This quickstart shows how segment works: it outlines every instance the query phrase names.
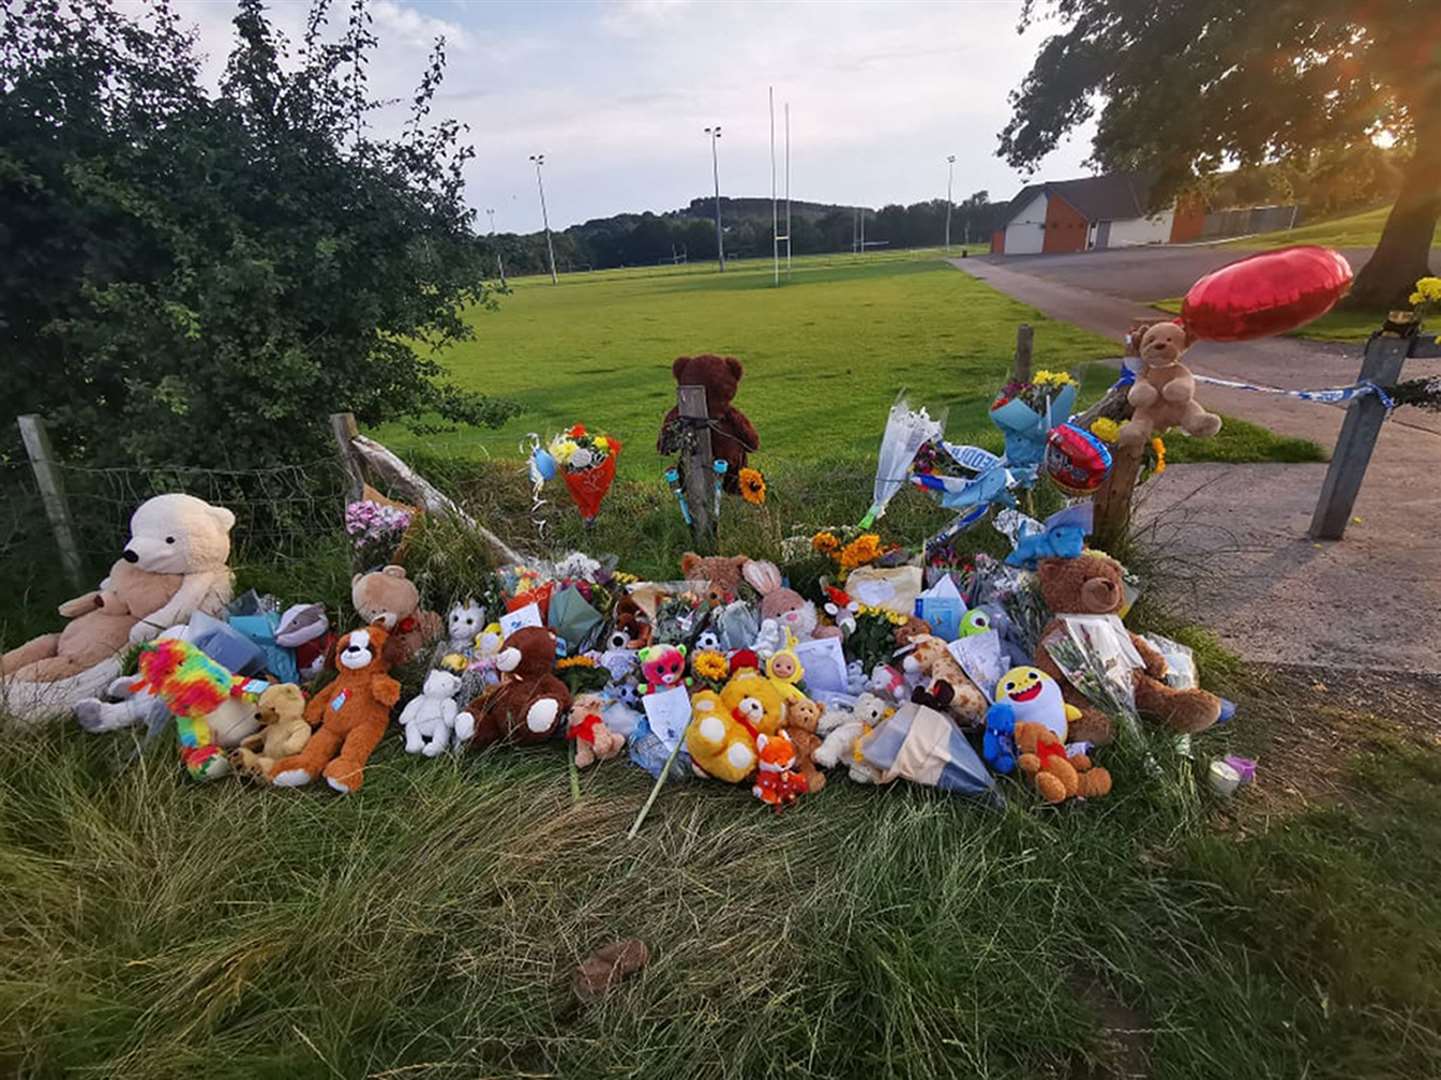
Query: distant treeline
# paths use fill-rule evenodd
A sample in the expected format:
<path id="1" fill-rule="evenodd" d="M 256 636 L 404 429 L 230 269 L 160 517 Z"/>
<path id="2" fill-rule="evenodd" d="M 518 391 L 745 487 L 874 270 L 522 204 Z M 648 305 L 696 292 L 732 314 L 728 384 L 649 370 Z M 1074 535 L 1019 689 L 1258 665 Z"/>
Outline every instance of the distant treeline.
<path id="1" fill-rule="evenodd" d="M 716 259 L 715 199 L 698 198 L 681 210 L 660 213 L 624 214 L 589 221 L 553 234 L 557 268 L 561 272 L 690 261 L 707 261 Z M 894 203 L 878 210 L 864 209 L 866 247 L 908 248 L 940 245 L 945 239 L 946 202 L 940 199 L 904 206 Z M 795 255 L 851 251 L 856 241 L 858 208 L 793 200 L 791 207 L 792 251 Z M 769 256 L 772 250 L 771 202 L 768 198 L 721 198 L 721 213 L 727 259 Z M 478 240 L 491 263 L 498 250 L 508 274 L 520 275 L 546 272 L 547 259 L 544 233 L 520 235 L 506 233 Z M 984 190 L 952 206 L 951 243 L 986 241 L 1007 205 L 992 203 Z"/>

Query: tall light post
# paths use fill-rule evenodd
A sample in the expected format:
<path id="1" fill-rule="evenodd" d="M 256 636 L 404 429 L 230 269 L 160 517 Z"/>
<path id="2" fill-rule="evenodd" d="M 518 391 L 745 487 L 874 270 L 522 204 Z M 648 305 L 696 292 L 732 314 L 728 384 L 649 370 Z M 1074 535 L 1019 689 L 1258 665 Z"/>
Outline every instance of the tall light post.
<path id="1" fill-rule="evenodd" d="M 723 273 L 725 269 L 725 263 L 718 174 L 718 163 L 717 142 L 721 136 L 722 128 L 717 125 L 713 127 L 707 127 L 703 130 L 710 138 L 711 142 L 713 161 L 713 173 L 715 189 L 715 215 L 718 251 L 718 268 Z"/>
<path id="2" fill-rule="evenodd" d="M 498 245 L 495 241 L 496 232 L 495 227 L 495 210 L 492 208 L 487 208 L 486 213 L 488 214 L 490 222 L 490 237 L 492 240 L 496 255 L 498 272 L 502 289 L 507 288 L 506 284 L 505 275 L 502 258 Z"/>
<path id="3" fill-rule="evenodd" d="M 950 247 L 952 204 L 952 188 L 954 164 L 956 159 L 955 155 L 947 156 L 948 167 L 947 206 L 945 226 L 945 248 L 948 253 Z"/>
<path id="4" fill-rule="evenodd" d="M 544 194 L 542 175 L 542 168 L 544 161 L 544 154 L 529 155 L 529 160 L 535 164 L 536 168 L 538 188 L 548 252 L 550 273 L 553 284 L 558 284 L 555 259 Z"/>

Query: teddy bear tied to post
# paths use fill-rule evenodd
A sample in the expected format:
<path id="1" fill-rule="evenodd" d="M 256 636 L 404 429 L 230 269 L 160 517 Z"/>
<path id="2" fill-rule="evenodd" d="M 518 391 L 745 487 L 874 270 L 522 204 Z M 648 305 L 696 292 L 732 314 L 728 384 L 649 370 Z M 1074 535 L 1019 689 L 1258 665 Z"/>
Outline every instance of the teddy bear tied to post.
<path id="1" fill-rule="evenodd" d="M 692 357 L 678 357 L 671 368 L 678 386 L 698 385 L 705 387 L 713 456 L 728 463 L 723 485 L 727 492 L 734 494 L 739 491 L 739 473 L 747 462 L 749 453 L 759 449 L 759 435 L 746 415 L 732 404 L 744 372 L 743 364 L 735 358 L 705 354 Z M 680 423 L 678 408 L 672 408 L 664 417 L 657 445 L 657 452 L 665 456 L 681 449 L 679 433 Z"/>

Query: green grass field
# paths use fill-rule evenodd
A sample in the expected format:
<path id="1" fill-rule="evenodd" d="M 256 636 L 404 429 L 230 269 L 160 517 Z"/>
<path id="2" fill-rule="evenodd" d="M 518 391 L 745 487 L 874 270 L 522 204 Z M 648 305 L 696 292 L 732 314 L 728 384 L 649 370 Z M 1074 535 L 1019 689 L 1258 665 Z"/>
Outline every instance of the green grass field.
<path id="1" fill-rule="evenodd" d="M 1441 1048 L 1441 776 L 1432 681 L 1245 667 L 1146 595 L 1127 621 L 1191 643 L 1208 684 L 1240 705 L 1233 724 L 1194 739 L 1191 759 L 1161 734 L 1105 752 L 1117 786 L 1111 798 L 1053 812 L 1007 781 L 1004 812 L 905 785 L 882 791 L 836 780 L 780 817 L 762 811 L 746 791 L 700 781 L 667 787 L 637 841 L 623 839 L 650 779 L 620 761 L 587 773 L 573 802 L 561 745 L 425 761 L 383 743 L 357 796 L 185 783 L 166 739 L 131 762 L 132 736 L 90 737 L 64 724 L 0 737 L 0 1076 L 26 1077 L 716 1077 L 1259 1078 L 1435 1076 Z M 752 366 L 740 400 L 763 432 L 772 498 L 760 509 L 729 500 L 722 513 L 721 549 L 772 558 L 794 527 L 856 520 L 869 501 L 874 443 L 895 388 L 907 384 L 952 407 L 952 437 L 985 436 L 983 405 L 1006 371 L 1016 321 L 1037 325 L 1038 365 L 1067 366 L 1110 354 L 1111 344 L 1039 318 L 954 271 L 902 256 L 808 262 L 785 291 L 766 291 L 763 269 L 638 271 L 518 285 L 499 311 L 475 315 L 482 339 L 450 360 L 459 377 L 519 397 L 538 411 L 497 435 L 409 441 L 416 466 L 518 546 L 619 553 L 627 569 L 667 575 L 690 542 L 649 450 L 677 351 L 736 351 Z M 518 440 L 581 418 L 632 440 L 623 475 L 589 533 L 553 487 L 536 533 Z M 344 608 L 350 567 L 344 540 L 331 533 L 281 559 L 248 550 L 237 584 Z M 633 934 L 650 944 L 652 965 L 595 1005 L 579 1006 L 567 987 L 573 964 L 603 943 Z M 475 579 L 474 551 L 438 528 L 419 537 L 407 561 L 438 606 Z M 1258 783 L 1229 804 L 1207 795 L 1200 770 L 1228 750 L 1259 759 Z M 885 534 L 915 544 L 950 515 L 907 490 L 881 523 Z M 1206 451 L 1264 457 L 1304 450 L 1235 424 Z M 996 550 L 995 534 L 978 529 L 973 544 Z"/>
<path id="2" fill-rule="evenodd" d="M 1372 247 L 1378 243 L 1383 226 L 1391 208 L 1390 204 L 1369 210 L 1300 226 L 1293 230 L 1284 230 L 1247 237 L 1235 241 L 1236 247 L 1264 249 L 1284 247 L 1296 244 L 1315 244 L 1336 247 Z M 1440 246 L 1433 237 L 1433 246 Z"/>
<path id="3" fill-rule="evenodd" d="M 516 458 L 530 431 L 543 438 L 578 421 L 606 430 L 627 442 L 618 466 L 622 476 L 654 478 L 663 466 L 653 449 L 661 418 L 674 403 L 675 385 L 669 369 L 675 356 L 711 352 L 740 357 L 747 370 L 737 401 L 762 434 L 762 451 L 753 461 L 767 473 L 798 461 L 830 459 L 861 470 L 870 466 L 890 402 L 902 387 L 933 408 L 949 410 L 948 438 L 998 449 L 1001 442 L 985 411 L 1009 372 L 1017 325 L 1028 321 L 1035 329 L 1035 367 L 1083 371 L 1089 361 L 1120 355 L 1118 343 L 1055 321 L 943 263 L 939 251 L 810 257 L 796 261 L 791 283 L 774 289 L 769 261 L 732 262 L 724 276 L 701 264 L 567 275 L 555 287 L 544 277 L 517 280 L 497 310 L 476 310 L 471 317 L 477 336 L 441 357 L 458 384 L 515 399 L 525 411 L 499 430 L 417 438 L 396 424 L 380 430 L 378 437 L 401 450 L 424 446 L 450 456 Z M 1318 460 L 1322 451 L 1232 420 L 1219 439 L 1207 441 L 1176 440 L 1172 460 Z M 1086 385 L 1095 394 L 1109 384 L 1108 374 L 1096 370 Z"/>

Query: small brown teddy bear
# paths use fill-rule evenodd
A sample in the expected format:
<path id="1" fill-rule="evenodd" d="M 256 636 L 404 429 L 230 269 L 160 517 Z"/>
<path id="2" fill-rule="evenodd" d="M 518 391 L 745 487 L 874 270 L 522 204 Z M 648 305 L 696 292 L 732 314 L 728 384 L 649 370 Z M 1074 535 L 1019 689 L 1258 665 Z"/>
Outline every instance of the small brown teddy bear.
<path id="1" fill-rule="evenodd" d="M 746 556 L 720 557 L 704 557 L 692 552 L 685 552 L 682 557 L 680 565 L 682 575 L 685 581 L 704 584 L 710 601 L 717 604 L 726 604 L 736 599 L 743 579 L 742 573 L 749 560 Z"/>
<path id="2" fill-rule="evenodd" d="M 794 746 L 796 757 L 795 771 L 799 772 L 805 780 L 808 793 L 818 793 L 825 785 L 827 777 L 813 764 L 813 756 L 824 740 L 816 732 L 825 709 L 821 704 L 805 698 L 793 698 L 786 703 L 784 714 L 784 728 Z"/>
<path id="3" fill-rule="evenodd" d="M 624 736 L 610 730 L 605 724 L 603 718 L 606 702 L 599 694 L 586 693 L 575 696 L 568 714 L 566 739 L 576 742 L 575 761 L 577 768 L 585 768 L 598 761 L 610 760 L 615 757 L 624 749 L 626 741 Z"/>
<path id="4" fill-rule="evenodd" d="M 612 618 L 612 629 L 608 643 L 610 648 L 636 650 L 646 647 L 651 644 L 653 637 L 653 624 L 640 604 L 630 596 L 624 596 L 616 603 Z"/>
<path id="5" fill-rule="evenodd" d="M 1107 556 L 1090 551 L 1074 559 L 1049 558 L 1039 561 L 1038 574 L 1043 598 L 1055 616 L 1070 614 L 1101 615 L 1118 614 L 1125 602 L 1121 566 Z M 1219 721 L 1225 708 L 1221 698 L 1199 688 L 1177 689 L 1166 685 L 1167 664 L 1159 652 L 1137 634 L 1128 634 L 1145 667 L 1133 675 L 1135 704 L 1141 716 L 1165 725 L 1178 733 L 1194 733 L 1207 729 Z M 1038 643 L 1032 663 L 1061 684 L 1065 700 L 1080 710 L 1081 716 L 1071 722 L 1069 736 L 1072 740 L 1102 744 L 1110 742 L 1113 736 L 1111 720 L 1070 684 L 1042 645 Z M 1047 624 L 1038 639 L 1042 642 L 1054 632 L 1064 630 L 1058 618 Z"/>
<path id="6" fill-rule="evenodd" d="M 1045 724 L 1037 722 L 1017 722 L 1014 728 L 1013 736 L 1018 754 L 1017 765 L 1032 781 L 1038 792 L 1048 803 L 1055 804 L 1077 796 L 1085 798 L 1102 797 L 1110 793 L 1112 782 L 1109 772 L 1101 767 L 1094 766 L 1084 753 L 1068 757 L 1062 741 Z"/>
<path id="7" fill-rule="evenodd" d="M 361 621 L 368 624 L 380 623 L 387 632 L 387 660 L 392 667 L 406 663 L 429 644 L 441 636 L 444 623 L 436 612 L 421 610 L 419 592 L 402 566 L 388 565 L 380 570 L 355 575 L 352 581 L 352 604 Z"/>
<path id="8" fill-rule="evenodd" d="M 237 775 L 254 780 L 267 781 L 271 769 L 279 759 L 299 754 L 310 740 L 311 728 L 304 716 L 305 698 L 298 685 L 286 683 L 271 686 L 261 693 L 257 702 L 257 717 L 262 726 L 262 730 L 245 738 L 229 755 L 230 764 Z"/>
<path id="9" fill-rule="evenodd" d="M 505 641 L 495 660 L 497 669 L 502 673 L 501 682 L 470 702 L 456 717 L 455 733 L 458 740 L 469 740 L 477 750 L 501 741 L 522 744 L 538 743 L 549 739 L 557 732 L 571 703 L 571 696 L 565 684 L 553 674 L 556 654 L 556 637 L 549 629 L 526 626 L 514 632 Z"/>
<path id="10" fill-rule="evenodd" d="M 733 494 L 739 491 L 739 472 L 746 465 L 748 454 L 760 448 L 758 433 L 745 414 L 731 404 L 745 370 L 736 358 L 705 354 L 692 357 L 679 357 L 674 361 L 672 369 L 677 385 L 697 385 L 705 387 L 711 434 L 713 457 L 727 462 L 728 468 L 724 478 L 724 489 Z M 657 445 L 657 452 L 665 456 L 680 449 L 678 408 L 672 408 L 664 418 Z"/>
<path id="11" fill-rule="evenodd" d="M 894 639 L 897 649 L 909 644 L 918 637 L 932 635 L 932 628 L 928 622 L 915 615 L 909 615 L 905 622 L 895 628 Z"/>
<path id="12" fill-rule="evenodd" d="M 1133 409 L 1132 418 L 1119 429 L 1118 442 L 1124 446 L 1139 446 L 1173 427 L 1179 427 L 1189 435 L 1200 437 L 1214 436 L 1221 428 L 1221 418 L 1208 412 L 1194 399 L 1195 381 L 1189 369 L 1180 362 L 1187 345 L 1186 332 L 1174 322 L 1161 322 L 1150 326 L 1141 338 L 1137 353 L 1143 367 L 1126 398 Z"/>

